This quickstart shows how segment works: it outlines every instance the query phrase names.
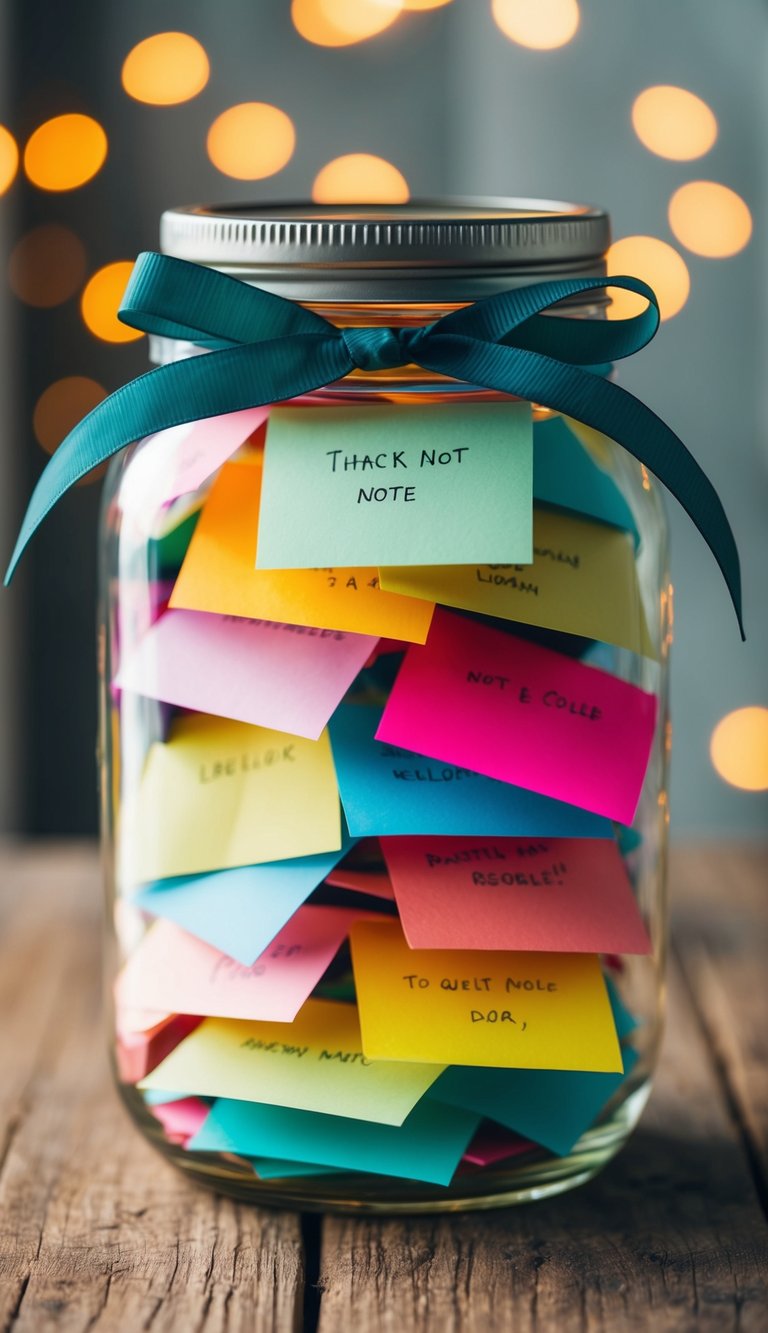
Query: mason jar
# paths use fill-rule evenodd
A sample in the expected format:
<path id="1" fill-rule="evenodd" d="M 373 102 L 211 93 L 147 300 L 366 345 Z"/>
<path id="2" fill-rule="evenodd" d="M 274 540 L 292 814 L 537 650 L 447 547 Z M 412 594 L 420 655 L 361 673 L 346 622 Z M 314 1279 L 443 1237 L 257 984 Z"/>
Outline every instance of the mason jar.
<path id="1" fill-rule="evenodd" d="M 544 1197 L 588 1180 L 625 1144 L 649 1096 L 662 1031 L 669 747 L 667 668 L 673 618 L 666 524 L 657 483 L 618 443 L 551 409 L 410 365 L 359 370 L 292 402 L 183 425 L 131 445 L 113 460 L 105 483 L 100 534 L 100 785 L 108 935 L 106 995 L 116 1082 L 131 1118 L 160 1153 L 195 1180 L 247 1200 L 295 1208 L 395 1212 L 489 1208 Z M 556 202 L 496 199 L 373 207 L 308 205 L 174 209 L 162 217 L 161 250 L 315 310 L 338 329 L 421 327 L 486 296 L 559 277 L 602 278 L 610 221 L 601 209 Z M 512 508 L 506 539 L 492 548 L 468 533 L 478 501 L 493 511 L 507 463 L 493 464 L 478 498 L 457 470 L 447 489 L 439 559 L 353 560 L 323 560 L 347 520 L 319 490 L 315 520 L 282 498 L 274 523 L 267 509 L 272 448 L 290 474 L 293 447 L 375 462 L 371 441 L 392 454 L 412 441 L 489 448 L 520 421 L 532 457 L 533 559 L 522 557 Z M 629 762 L 620 720 L 596 769 L 596 735 L 614 694 L 645 734 L 629 775 L 634 794 L 619 801 Z M 256 525 L 270 532 L 305 600 L 256 568 Z M 610 320 L 609 289 L 599 287 L 561 302 L 553 313 L 578 321 Z M 153 336 L 149 352 L 156 365 L 210 353 L 209 347 Z M 409 622 L 348 609 L 353 594 L 372 603 L 385 592 Z M 461 699 L 444 679 L 452 653 L 463 672 Z M 352 481 L 366 497 L 381 480 L 362 470 Z M 531 700 L 541 703 L 542 723 L 517 720 Z M 337 614 L 328 591 L 350 590 Z"/>

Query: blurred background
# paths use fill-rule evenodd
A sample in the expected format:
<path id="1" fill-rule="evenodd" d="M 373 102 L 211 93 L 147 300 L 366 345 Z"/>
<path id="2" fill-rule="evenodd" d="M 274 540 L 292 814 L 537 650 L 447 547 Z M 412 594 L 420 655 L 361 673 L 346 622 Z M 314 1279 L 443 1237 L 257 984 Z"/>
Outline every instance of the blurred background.
<path id="1" fill-rule="evenodd" d="M 147 340 L 116 322 L 115 313 L 134 255 L 156 245 L 159 214 L 167 205 L 289 199 L 403 201 L 423 194 L 504 194 L 593 202 L 609 208 L 616 237 L 609 268 L 645 277 L 658 291 L 665 323 L 652 346 L 622 368 L 622 382 L 652 406 L 686 441 L 720 491 L 742 553 L 748 643 L 743 646 L 717 568 L 692 525 L 670 500 L 676 611 L 673 669 L 673 834 L 758 836 L 768 825 L 768 353 L 766 212 L 768 96 L 768 8 L 763 0 L 375 0 L 133 0 L 127 5 L 111 0 L 0 0 L 0 554 L 5 564 L 29 493 L 46 459 L 72 424 L 104 395 L 145 369 Z M 0 594 L 0 828 L 32 834 L 80 834 L 96 830 L 95 541 L 99 480 L 71 492 L 37 536 L 10 591 Z"/>

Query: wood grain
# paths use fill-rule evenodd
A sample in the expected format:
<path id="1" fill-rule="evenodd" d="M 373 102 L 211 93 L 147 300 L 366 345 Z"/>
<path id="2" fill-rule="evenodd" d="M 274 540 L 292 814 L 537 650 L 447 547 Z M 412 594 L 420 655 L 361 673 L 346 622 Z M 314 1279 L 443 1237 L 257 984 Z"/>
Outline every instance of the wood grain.
<path id="1" fill-rule="evenodd" d="M 109 1083 L 99 1011 L 98 926 L 100 902 L 96 856 L 90 847 L 8 848 L 0 861 L 0 1329 L 15 1333 L 208 1330 L 282 1331 L 475 1333 L 505 1330 L 737 1330 L 760 1333 L 768 1327 L 768 1233 L 764 1209 L 768 1171 L 768 1106 L 765 957 L 768 929 L 766 857 L 760 850 L 716 848 L 678 852 L 673 862 L 675 941 L 670 981 L 670 1025 L 656 1092 L 628 1149 L 588 1186 L 548 1202 L 490 1214 L 404 1220 L 312 1219 L 240 1205 L 193 1187 L 148 1147 L 129 1123 Z"/>

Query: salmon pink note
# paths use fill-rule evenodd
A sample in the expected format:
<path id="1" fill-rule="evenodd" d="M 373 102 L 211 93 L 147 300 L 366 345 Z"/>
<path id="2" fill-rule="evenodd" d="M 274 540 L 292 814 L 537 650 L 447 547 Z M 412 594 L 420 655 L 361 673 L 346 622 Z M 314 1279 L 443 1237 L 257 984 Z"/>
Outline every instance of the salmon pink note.
<path id="1" fill-rule="evenodd" d="M 656 697 L 601 670 L 586 666 L 558 653 L 438 608 L 425 647 L 409 647 L 376 733 L 376 738 L 563 801 L 626 824 L 632 823 L 648 763 L 657 712 Z"/>
<path id="2" fill-rule="evenodd" d="M 616 843 L 600 839 L 381 838 L 381 846 L 390 874 L 404 932 L 410 948 L 646 954 L 650 944 Z"/>

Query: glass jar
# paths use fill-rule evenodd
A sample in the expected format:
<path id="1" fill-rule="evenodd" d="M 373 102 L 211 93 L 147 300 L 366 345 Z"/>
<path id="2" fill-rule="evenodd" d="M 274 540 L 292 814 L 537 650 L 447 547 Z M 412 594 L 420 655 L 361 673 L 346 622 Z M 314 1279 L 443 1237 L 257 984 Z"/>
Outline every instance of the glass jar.
<path id="1" fill-rule="evenodd" d="M 599 967 L 598 985 L 610 1001 L 611 1037 L 622 1045 L 612 1074 L 580 1058 L 543 1057 L 544 1069 L 396 1057 L 392 1069 L 433 1067 L 426 1091 L 401 1126 L 403 1108 L 382 1128 L 345 1095 L 345 1084 L 310 1102 L 289 1070 L 287 1089 L 260 1064 L 246 1090 L 219 1073 L 217 1040 L 225 1031 L 241 1050 L 300 1060 L 300 1045 L 290 1045 L 306 1006 L 291 1023 L 282 1013 L 278 1046 L 271 998 L 245 1026 L 240 1006 L 278 956 L 289 954 L 290 910 L 270 911 L 307 846 L 290 843 L 290 857 L 272 839 L 268 800 L 247 827 L 262 836 L 260 857 L 222 829 L 234 821 L 243 783 L 236 775 L 231 797 L 199 795 L 206 780 L 201 751 L 194 748 L 208 726 L 220 729 L 234 754 L 249 723 L 200 716 L 200 697 L 179 684 L 203 648 L 180 641 L 147 657 L 148 632 L 163 623 L 181 571 L 228 475 L 229 514 L 218 535 L 233 532 L 252 503 L 252 468 L 261 456 L 265 426 L 247 413 L 219 419 L 202 445 L 195 429 L 180 427 L 130 446 L 111 465 L 104 492 L 100 548 L 100 780 L 109 946 L 106 991 L 116 1076 L 125 1106 L 150 1142 L 199 1183 L 257 1202 L 309 1209 L 425 1211 L 486 1208 L 552 1195 L 593 1177 L 633 1132 L 649 1094 L 663 1023 L 663 974 L 666 948 L 667 667 L 673 607 L 667 566 L 667 530 L 657 485 L 614 441 L 533 403 L 534 566 L 481 566 L 489 580 L 524 583 L 555 566 L 549 610 L 521 612 L 518 621 L 454 602 L 449 624 L 468 646 L 488 634 L 556 656 L 558 664 L 599 671 L 658 701 L 635 817 L 596 829 L 515 824 L 458 826 L 485 854 L 534 856 L 544 877 L 472 878 L 508 894 L 510 920 L 515 921 L 515 885 L 553 887 L 566 859 L 592 944 L 569 942 L 547 907 L 549 953 L 512 953 L 486 933 L 489 964 L 540 986 L 548 965 L 556 970 L 575 957 Z M 419 326 L 484 295 L 558 276 L 602 276 L 609 221 L 602 211 L 557 203 L 493 200 L 403 207 L 178 209 L 163 218 L 162 249 L 290 298 L 327 317 L 336 326 Z M 412 367 L 359 371 L 300 400 L 314 422 L 331 404 L 336 411 L 480 412 L 505 396 Z M 387 837 L 394 832 L 372 800 L 352 834 L 368 833 L 305 883 L 294 904 L 394 920 Z M 558 572 L 580 564 L 568 554 L 574 531 L 623 552 L 623 565 L 611 562 L 615 617 L 625 631 L 590 634 Z M 383 628 L 377 655 L 359 662 L 340 705 L 355 727 L 365 704 L 381 706 L 411 649 Z M 355 1006 L 346 930 L 328 946 L 311 991 L 321 1045 L 323 1016 Z M 213 602 L 180 599 L 210 626 L 295 622 L 249 608 L 228 593 L 224 565 Z M 429 1164 L 420 1179 L 418 1136 L 409 1156 L 400 1151 L 408 1126 L 437 1117 L 433 1140 L 447 1124 L 455 1169 Z M 414 820 L 395 826 L 401 863 L 415 834 L 446 835 L 418 808 L 419 779 L 434 780 L 428 759 L 412 751 Z M 632 953 L 615 949 L 595 904 L 621 896 L 623 925 L 648 934 Z M 253 881 L 262 952 L 254 955 L 238 876 L 277 868 L 278 880 Z M 477 952 L 457 950 L 456 930 L 450 940 L 457 979 L 443 978 L 444 989 L 481 985 Z M 604 291 L 557 307 L 581 321 L 605 318 Z M 168 363 L 203 351 L 191 344 L 153 338 L 155 362 Z M 212 1006 L 185 997 L 216 990 L 216 978 L 232 977 L 235 1013 L 218 997 Z M 167 1062 L 179 1052 L 199 1051 L 188 1087 Z M 471 1025 L 504 1021 L 504 1010 L 475 998 Z M 305 787 L 296 796 L 296 822 L 313 824 L 313 797 Z M 226 1122 L 225 1112 L 262 1117 L 250 1130 Z M 150 661 L 153 689 L 136 679 L 136 661 Z M 441 766 L 437 775 L 466 776 L 472 764 Z M 577 1038 L 580 1019 L 560 1026 L 567 1046 Z M 197 563 L 213 559 L 211 543 L 195 547 Z M 326 617 L 310 631 L 334 635 Z M 329 584 L 345 570 L 321 570 Z M 332 740 L 341 786 L 342 756 Z M 217 863 L 210 838 L 227 854 Z"/>

